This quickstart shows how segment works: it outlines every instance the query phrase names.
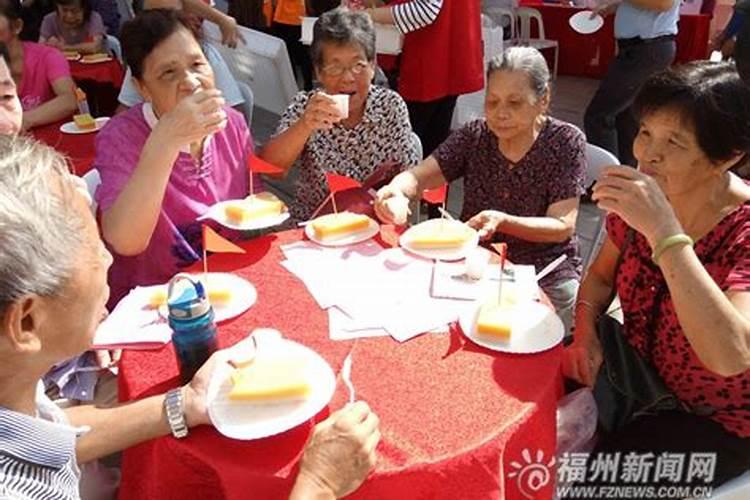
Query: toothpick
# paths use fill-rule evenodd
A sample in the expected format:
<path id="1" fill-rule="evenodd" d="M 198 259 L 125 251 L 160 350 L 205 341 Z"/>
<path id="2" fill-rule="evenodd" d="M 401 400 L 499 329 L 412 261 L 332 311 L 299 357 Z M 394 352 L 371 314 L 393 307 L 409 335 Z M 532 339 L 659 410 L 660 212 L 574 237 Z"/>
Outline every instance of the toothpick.
<path id="1" fill-rule="evenodd" d="M 499 243 L 497 244 L 491 244 L 492 248 L 499 254 L 500 258 L 500 275 L 498 293 L 498 305 L 502 307 L 502 296 L 504 276 L 504 272 L 506 260 L 507 250 L 507 243 Z"/>
<path id="2" fill-rule="evenodd" d="M 250 180 L 249 178 L 250 195 L 251 197 L 254 193 L 254 178 L 253 180 L 254 175 L 252 170 L 250 170 Z"/>
<path id="3" fill-rule="evenodd" d="M 335 193 L 332 192 L 330 196 L 333 207 L 334 214 L 338 213 L 338 212 L 335 200 Z"/>

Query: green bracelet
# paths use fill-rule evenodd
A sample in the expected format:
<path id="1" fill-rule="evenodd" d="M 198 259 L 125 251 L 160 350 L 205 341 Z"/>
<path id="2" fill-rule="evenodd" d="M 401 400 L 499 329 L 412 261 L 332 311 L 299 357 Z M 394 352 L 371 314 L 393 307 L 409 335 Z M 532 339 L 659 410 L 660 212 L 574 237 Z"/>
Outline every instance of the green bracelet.
<path id="1" fill-rule="evenodd" d="M 673 246 L 683 244 L 693 247 L 694 241 L 691 237 L 684 233 L 680 233 L 662 239 L 655 247 L 652 253 L 652 261 L 658 266 L 658 261 L 664 251 Z"/>

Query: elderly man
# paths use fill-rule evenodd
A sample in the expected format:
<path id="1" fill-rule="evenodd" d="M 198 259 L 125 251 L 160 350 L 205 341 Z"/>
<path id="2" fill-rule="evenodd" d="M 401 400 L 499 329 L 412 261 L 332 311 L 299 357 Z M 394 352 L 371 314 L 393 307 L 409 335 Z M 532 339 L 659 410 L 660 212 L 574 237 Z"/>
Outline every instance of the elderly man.
<path id="1" fill-rule="evenodd" d="M 215 359 L 209 360 L 189 384 L 160 395 L 106 409 L 89 406 L 74 407 L 64 412 L 43 395 L 38 381 L 53 364 L 76 355 L 90 347 L 97 326 L 103 316 L 108 295 L 106 276 L 112 259 L 102 243 L 85 194 L 66 168 L 63 158 L 51 149 L 26 139 L 0 135 L 0 498 L 37 498 L 78 499 L 78 465 L 150 439 L 209 423 L 205 402 L 205 391 Z M 375 448 L 379 440 L 378 419 L 361 401 L 337 412 L 317 426 L 305 450 L 291 498 L 332 498 L 349 494 L 361 484 L 375 461 Z"/>

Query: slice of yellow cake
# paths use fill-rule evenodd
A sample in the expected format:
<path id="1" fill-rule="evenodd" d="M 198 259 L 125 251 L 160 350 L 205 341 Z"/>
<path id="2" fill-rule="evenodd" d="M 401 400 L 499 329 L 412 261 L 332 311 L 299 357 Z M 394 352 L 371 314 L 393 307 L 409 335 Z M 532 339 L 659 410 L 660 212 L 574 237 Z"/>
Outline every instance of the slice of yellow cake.
<path id="1" fill-rule="evenodd" d="M 505 304 L 501 305 L 495 302 L 484 304 L 480 309 L 476 325 L 477 334 L 486 337 L 498 340 L 509 341 L 511 336 L 511 331 L 512 309 Z"/>
<path id="2" fill-rule="evenodd" d="M 103 53 L 96 53 L 94 54 L 88 54 L 83 56 L 81 61 L 88 63 L 102 62 L 110 59 L 110 55 Z"/>
<path id="3" fill-rule="evenodd" d="M 225 215 L 230 222 L 237 223 L 242 223 L 251 220 L 260 219 L 265 217 L 276 216 L 280 214 L 284 211 L 285 207 L 284 203 L 271 193 L 267 192 L 262 192 L 250 196 L 240 202 L 235 203 L 228 205 L 225 209 Z"/>
<path id="4" fill-rule="evenodd" d="M 328 239 L 334 237 L 341 237 L 367 229 L 370 224 L 370 218 L 364 215 L 348 212 L 338 212 L 340 213 L 330 214 L 319 217 L 311 222 L 312 229 L 315 235 L 319 239 Z"/>
<path id="5" fill-rule="evenodd" d="M 95 130 L 97 125 L 95 120 L 89 112 L 84 114 L 78 114 L 73 116 L 74 122 L 78 129 L 83 130 Z"/>
<path id="6" fill-rule="evenodd" d="M 231 376 L 233 386 L 229 394 L 229 400 L 253 402 L 280 402 L 304 399 L 308 397 L 311 391 L 311 387 L 306 377 L 306 365 L 298 359 L 284 358 L 268 358 L 258 357 L 244 367 L 236 369 Z"/>
<path id="7" fill-rule="evenodd" d="M 222 287 L 208 287 L 208 299 L 212 306 L 223 306 L 230 302 L 232 298 L 232 294 L 230 290 Z M 167 290 L 166 286 L 154 291 L 149 298 L 148 307 L 152 309 L 157 309 L 167 303 Z"/>
<path id="8" fill-rule="evenodd" d="M 441 222 L 433 223 L 416 228 L 411 236 L 410 241 L 411 246 L 417 249 L 448 249 L 461 247 L 471 236 L 471 232 L 468 227 L 463 224 L 454 222 Z"/>

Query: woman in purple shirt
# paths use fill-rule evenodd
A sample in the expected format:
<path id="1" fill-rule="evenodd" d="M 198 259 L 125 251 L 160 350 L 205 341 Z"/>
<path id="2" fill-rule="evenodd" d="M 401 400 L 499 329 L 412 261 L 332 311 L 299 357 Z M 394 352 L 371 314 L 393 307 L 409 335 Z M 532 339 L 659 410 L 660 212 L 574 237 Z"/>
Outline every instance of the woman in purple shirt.
<path id="1" fill-rule="evenodd" d="M 550 75 L 545 59 L 535 48 L 514 46 L 490 62 L 485 107 L 486 120 L 477 120 L 456 131 L 428 158 L 412 169 L 399 175 L 378 193 L 376 212 L 385 221 L 403 220 L 405 215 L 396 213 L 395 207 L 407 205 L 388 201 L 393 198 L 417 199 L 423 190 L 434 188 L 463 177 L 465 195 L 461 218 L 477 230 L 483 240 L 508 242 L 509 257 L 514 263 L 535 265 L 538 271 L 562 254 L 568 258 L 540 283 L 569 331 L 574 301 L 580 279 L 581 267 L 574 230 L 585 171 L 585 138 L 578 128 L 547 116 L 550 98 Z"/>
<path id="2" fill-rule="evenodd" d="M 249 181 L 246 158 L 252 149 L 252 138 L 242 115 L 226 106 L 220 92 L 215 88 L 213 74 L 199 44 L 178 12 L 170 10 L 149 10 L 124 25 L 121 34 L 124 57 L 131 70 L 136 87 L 146 101 L 114 117 L 97 137 L 95 166 L 103 182 L 95 195 L 102 213 L 101 222 L 102 235 L 115 257 L 108 277 L 111 290 L 110 307 L 133 287 L 164 282 L 180 269 L 198 260 L 201 254 L 201 223 L 195 220 L 218 201 L 247 197 Z"/>

